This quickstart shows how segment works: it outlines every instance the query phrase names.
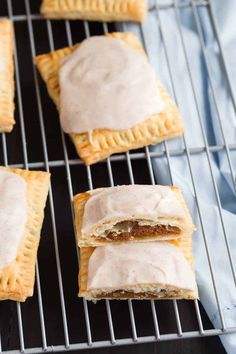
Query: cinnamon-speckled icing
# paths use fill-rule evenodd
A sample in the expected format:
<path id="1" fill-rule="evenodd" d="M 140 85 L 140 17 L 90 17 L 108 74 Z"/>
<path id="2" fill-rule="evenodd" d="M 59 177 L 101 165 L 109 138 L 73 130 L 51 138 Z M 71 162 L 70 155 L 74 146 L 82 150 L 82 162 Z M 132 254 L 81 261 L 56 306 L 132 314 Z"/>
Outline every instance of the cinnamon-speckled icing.
<path id="1" fill-rule="evenodd" d="M 6 266 L 16 258 L 18 249 L 23 236 L 27 218 L 26 193 L 26 183 L 24 179 L 18 175 L 11 172 L 0 170 L 0 269 Z"/>
<path id="2" fill-rule="evenodd" d="M 151 67 L 146 58 L 127 46 L 122 40 L 100 36 L 95 36 L 83 41 L 79 47 L 65 58 L 61 66 L 59 74 L 60 94 L 60 119 L 63 130 L 67 133 L 77 133 L 90 132 L 96 129 L 108 129 L 117 130 L 128 129 L 142 122 L 152 115 L 163 111 L 164 107 L 157 84 L 154 71 Z"/>
<path id="3" fill-rule="evenodd" d="M 92 232 L 96 225 L 103 224 L 115 219 L 118 221 L 133 220 L 140 219 L 142 224 L 144 220 L 152 221 L 161 218 L 185 219 L 185 214 L 183 209 L 175 194 L 171 188 L 167 186 L 151 185 L 124 185 L 115 187 L 105 188 L 102 190 L 94 192 L 89 198 L 85 205 L 81 232 L 85 234 Z"/>
<path id="4" fill-rule="evenodd" d="M 95 248 L 89 260 L 88 269 L 88 277 L 87 290 L 98 289 L 103 289 L 107 291 L 113 291 L 123 289 L 135 291 L 135 285 L 139 285 L 136 291 L 140 293 L 140 289 L 146 291 L 150 285 L 158 291 L 167 287 L 169 289 L 183 289 L 191 291 L 196 291 L 196 284 L 194 274 L 181 251 L 175 246 L 167 242 L 151 242 L 147 243 L 139 243 L 129 244 L 125 243 L 118 245 L 107 245 Z"/>

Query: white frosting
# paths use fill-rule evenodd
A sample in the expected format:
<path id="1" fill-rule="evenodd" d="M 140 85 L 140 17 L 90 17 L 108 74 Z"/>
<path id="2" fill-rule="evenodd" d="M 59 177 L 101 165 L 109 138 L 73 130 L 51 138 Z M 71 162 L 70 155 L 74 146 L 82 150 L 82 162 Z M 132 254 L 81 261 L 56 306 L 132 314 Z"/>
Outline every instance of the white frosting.
<path id="1" fill-rule="evenodd" d="M 89 132 L 95 129 L 110 129 L 117 130 L 128 129 L 147 119 L 151 115 L 163 111 L 164 107 L 157 84 L 154 71 L 144 57 L 130 48 L 121 40 L 99 36 L 95 36 L 83 41 L 79 48 L 65 58 L 60 69 L 59 75 L 60 91 L 60 117 L 63 130 L 67 133 L 76 133 Z"/>
<path id="2" fill-rule="evenodd" d="M 0 269 L 6 266 L 10 263 L 16 258 L 19 245 L 21 241 L 24 234 L 24 230 L 27 220 L 26 191 L 26 183 L 24 179 L 17 174 L 1 170 L 0 171 Z"/>
<path id="3" fill-rule="evenodd" d="M 163 288 L 167 286 L 169 289 L 174 288 L 183 289 L 193 291 L 196 289 L 196 284 L 194 274 L 182 253 L 177 247 L 167 242 L 150 242 L 148 243 L 135 243 L 131 244 L 125 243 L 117 245 L 107 245 L 96 248 L 89 259 L 88 272 L 88 281 L 87 286 L 88 290 L 103 288 L 107 290 L 116 290 L 124 288 L 130 289 L 137 284 L 141 284 L 143 289 L 148 284 L 155 284 L 157 288 Z"/>
<path id="4" fill-rule="evenodd" d="M 184 219 L 185 217 L 184 211 L 176 197 L 175 193 L 168 186 L 150 185 L 125 185 L 107 188 L 106 188 L 91 195 L 85 206 L 81 233 L 90 233 L 97 224 L 104 224 L 114 219 L 121 221 L 136 219 L 149 220 L 157 220 L 157 218 L 166 218 L 164 217 L 180 218 Z"/>

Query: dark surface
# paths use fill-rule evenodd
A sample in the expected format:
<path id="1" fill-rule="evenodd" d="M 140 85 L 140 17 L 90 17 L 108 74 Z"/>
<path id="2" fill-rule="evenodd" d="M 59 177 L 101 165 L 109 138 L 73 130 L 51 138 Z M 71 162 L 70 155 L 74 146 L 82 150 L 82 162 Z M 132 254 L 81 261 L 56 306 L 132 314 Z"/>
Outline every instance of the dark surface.
<path id="1" fill-rule="evenodd" d="M 86 342 L 87 338 L 83 307 L 83 302 L 77 298 L 77 276 L 78 268 L 66 171 L 64 167 L 51 168 L 52 178 L 52 187 L 58 243 L 61 262 L 62 277 L 67 315 L 70 343 Z M 55 345 L 64 344 L 63 324 L 62 320 L 54 245 L 51 212 L 48 202 L 39 253 L 39 266 L 47 339 L 48 345 Z M 28 160 L 32 162 L 45 160 L 39 121 L 39 117 L 33 75 L 33 71 L 28 28 L 25 21 L 15 23 L 17 49 L 19 64 L 20 80 L 27 144 Z M 210 337 L 169 342 L 94 350 L 97 354 L 116 353 L 196 353 L 225 353 L 218 337 Z M 60 160 L 64 159 L 57 112 L 47 93 L 44 85 L 39 78 L 49 160 Z M 26 348 L 42 346 L 37 293 L 35 288 L 35 295 L 21 306 L 25 344 Z M 0 303 L 0 320 L 3 350 L 19 349 L 19 336 L 17 318 L 16 304 L 9 301 Z M 105 303 L 102 301 L 97 304 L 88 303 L 93 341 L 110 339 Z M 116 338 L 132 337 L 132 333 L 127 302 L 111 302 L 114 329 Z M 134 312 L 138 336 L 149 336 L 155 334 L 152 317 L 150 303 L 145 301 L 133 302 Z M 16 116 L 17 124 L 12 134 L 7 136 L 8 164 L 24 163 L 22 149 L 21 128 L 19 120 L 19 106 L 16 98 Z M 156 302 L 156 307 L 161 334 L 177 332 L 173 304 L 170 300 L 165 302 Z M 199 330 L 193 302 L 178 301 L 181 322 L 183 331 L 193 331 Z M 37 54 L 50 51 L 46 22 L 42 20 L 33 21 L 34 36 Z M 79 165 L 71 167 L 72 182 L 74 194 L 89 189 L 86 167 Z M 109 186 L 110 182 L 106 163 L 99 163 L 91 167 L 93 187 Z M 134 178 L 136 183 L 150 184 L 150 179 L 147 162 L 143 160 L 137 160 L 132 162 Z M 119 162 L 112 162 L 112 170 L 115 184 L 129 184 L 130 180 L 126 160 Z M 55 47 L 59 48 L 67 45 L 67 41 L 64 22 L 53 22 L 52 27 Z M 82 22 L 74 21 L 71 26 L 74 41 L 78 41 L 84 38 L 84 28 Z M 25 14 L 24 1 L 20 0 L 13 1 L 15 14 Z M 208 320 L 204 310 L 200 306 L 204 329 L 213 328 Z M 91 34 L 102 33 L 102 24 L 90 24 Z M 77 158 L 72 145 L 67 138 L 69 158 Z M 0 0 L 0 15 L 7 15 L 6 1 Z M 38 13 L 39 1 L 31 0 L 31 13 Z M 0 150 L 0 163 L 4 165 L 3 150 Z"/>
<path id="2" fill-rule="evenodd" d="M 226 352 L 220 348 L 217 341 L 215 341 L 215 338 L 202 338 L 200 346 L 198 339 L 192 339 L 176 341 L 145 344 L 113 348 L 104 348 L 96 350 L 95 351 L 96 354 L 180 354 L 191 353 L 196 354 L 194 353 L 202 354 L 215 353 L 219 354 Z M 94 350 L 84 350 L 80 353 L 85 354 L 89 354 L 94 353 Z"/>

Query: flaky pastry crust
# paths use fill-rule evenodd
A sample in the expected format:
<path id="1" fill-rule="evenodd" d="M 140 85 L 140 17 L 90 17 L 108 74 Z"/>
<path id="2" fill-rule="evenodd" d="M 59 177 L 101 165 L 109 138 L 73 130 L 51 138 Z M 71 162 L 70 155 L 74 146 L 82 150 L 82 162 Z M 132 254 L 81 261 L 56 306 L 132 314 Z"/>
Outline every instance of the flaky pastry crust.
<path id="1" fill-rule="evenodd" d="M 86 165 L 90 165 L 96 162 L 104 159 L 114 153 L 122 152 L 142 147 L 151 144 L 155 144 L 169 138 L 182 135 L 184 131 L 183 122 L 181 115 L 177 107 L 161 83 L 158 80 L 157 85 L 159 86 L 161 97 L 165 104 L 165 109 L 162 113 L 155 114 L 148 118 L 143 122 L 127 130 L 115 130 L 101 129 L 95 130 L 91 133 L 69 134 L 79 155 Z M 62 49 L 46 54 L 40 55 L 35 58 L 36 65 L 41 75 L 47 86 L 49 94 L 56 105 L 58 110 L 60 110 L 60 99 L 59 76 L 59 71 L 62 59 L 78 48 L 79 44 Z M 118 33 L 113 33 L 107 34 L 108 37 L 121 39 L 130 47 L 142 55 L 146 56 L 141 44 L 137 38 L 133 33 Z"/>
<path id="2" fill-rule="evenodd" d="M 78 19 L 100 21 L 128 21 L 126 20 L 142 22 L 143 21 L 147 12 L 147 0 L 95 0 L 97 1 L 89 0 L 43 0 L 41 7 L 41 12 L 46 18 L 57 19 Z"/>
<path id="3" fill-rule="evenodd" d="M 14 72 L 13 53 L 14 49 L 13 32 L 13 27 L 11 21 L 7 19 L 2 19 L 0 22 L 0 132 L 11 132 L 15 123 L 14 116 Z"/>
<path id="4" fill-rule="evenodd" d="M 32 296 L 33 292 L 35 277 L 35 265 L 40 237 L 40 234 L 44 216 L 44 209 L 48 192 L 50 180 L 50 174 L 45 172 L 37 171 L 32 171 L 0 167 L 0 170 L 3 170 L 15 173 L 20 176 L 26 181 L 27 187 L 26 193 L 27 209 L 27 222 L 24 235 L 18 250 L 17 256 L 15 260 L 5 268 L 0 269 L 0 300 L 11 299 L 9 300 L 25 301 L 27 297 Z"/>

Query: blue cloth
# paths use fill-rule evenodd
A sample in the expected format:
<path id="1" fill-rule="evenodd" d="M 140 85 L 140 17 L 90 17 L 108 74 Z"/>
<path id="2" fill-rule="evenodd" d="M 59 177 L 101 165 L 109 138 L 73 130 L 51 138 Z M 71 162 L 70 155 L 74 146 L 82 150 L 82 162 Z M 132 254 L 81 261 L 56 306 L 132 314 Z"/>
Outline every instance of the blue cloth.
<path id="1" fill-rule="evenodd" d="M 214 273 L 217 290 L 226 327 L 236 327 L 236 289 L 231 270 L 215 192 L 206 152 L 189 155 L 198 198 L 205 234 Z M 186 130 L 186 140 L 188 148 L 204 147 L 204 143 L 193 93 L 190 82 L 182 45 L 178 30 L 174 9 L 166 9 L 159 12 L 175 87 L 178 104 L 184 118 Z M 180 10 L 181 18 L 181 24 L 198 104 L 200 116 L 207 139 L 208 145 L 223 145 L 224 141 L 212 94 L 208 75 L 191 7 Z M 206 252 L 203 235 L 188 163 L 186 155 L 170 157 L 170 161 L 173 183 L 181 188 L 183 192 L 198 230 L 193 236 L 194 244 L 195 267 L 201 302 L 215 328 L 222 328 Z M 206 8 L 202 7 L 198 12 L 211 73 L 212 81 L 215 91 L 224 133 L 228 144 L 236 144 L 236 118 L 222 64 L 219 51 Z M 234 186 L 225 149 L 218 152 L 210 153 L 209 158 L 222 209 L 222 217 L 224 221 L 226 234 L 232 251 L 232 259 L 236 266 L 236 199 Z M 219 26 L 222 43 L 234 89 L 236 92 L 236 28 L 235 24 L 236 0 L 214 0 L 212 3 L 217 22 Z M 143 26 L 143 33 L 146 40 L 146 48 L 151 62 L 157 73 L 158 77 L 173 96 L 172 88 L 163 45 L 160 35 L 157 16 L 155 11 L 150 11 L 149 15 Z M 161 184 L 168 184 L 172 182 L 169 172 L 166 156 L 153 159 L 154 170 L 157 181 Z M 220 337 L 225 348 L 228 353 L 236 354 L 236 334 L 227 334 Z M 183 140 L 179 138 L 167 142 L 168 150 L 184 148 Z M 127 24 L 125 29 L 136 33 L 141 38 L 140 26 L 136 24 Z M 230 151 L 230 157 L 233 168 L 236 169 L 236 151 Z M 165 145 L 161 144 L 151 149 L 155 151 L 163 150 Z M 169 3 L 165 0 L 164 4 Z"/>

